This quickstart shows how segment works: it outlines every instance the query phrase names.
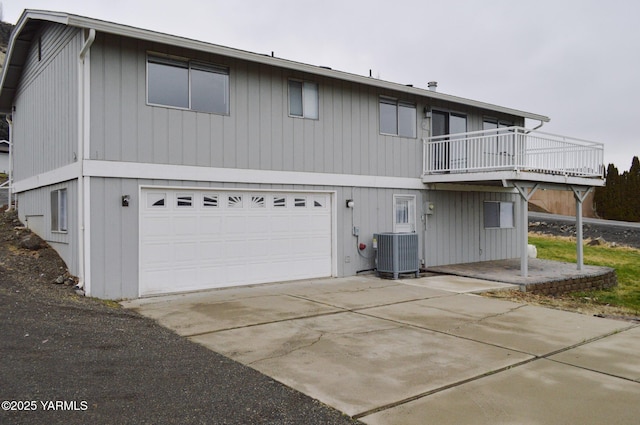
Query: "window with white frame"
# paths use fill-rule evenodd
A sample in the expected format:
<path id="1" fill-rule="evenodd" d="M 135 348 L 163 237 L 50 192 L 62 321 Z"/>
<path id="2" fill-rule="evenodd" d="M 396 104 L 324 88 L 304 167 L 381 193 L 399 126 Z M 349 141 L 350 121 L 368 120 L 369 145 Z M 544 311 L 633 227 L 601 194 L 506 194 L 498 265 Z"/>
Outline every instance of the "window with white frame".
<path id="1" fill-rule="evenodd" d="M 58 189 L 51 192 L 51 230 L 54 232 L 67 232 L 67 189 Z"/>
<path id="2" fill-rule="evenodd" d="M 289 116 L 313 119 L 319 119 L 319 105 L 318 84 L 313 82 L 293 80 L 289 80 L 288 86 L 289 88 Z"/>
<path id="3" fill-rule="evenodd" d="M 410 103 L 396 100 L 391 98 L 381 97 L 379 102 L 380 122 L 380 133 L 384 134 L 395 135 L 403 137 L 413 138 L 417 138 L 417 121 L 416 106 Z"/>
<path id="4" fill-rule="evenodd" d="M 514 202 L 484 201 L 484 228 L 514 228 Z"/>
<path id="5" fill-rule="evenodd" d="M 394 213 L 393 232 L 396 233 L 412 233 L 416 231 L 416 214 L 415 209 L 416 197 L 412 195 L 393 195 L 393 209 Z"/>
<path id="6" fill-rule="evenodd" d="M 229 72 L 227 68 L 199 62 L 153 55 L 147 55 L 147 100 L 149 104 L 167 106 L 225 115 L 229 113 Z"/>

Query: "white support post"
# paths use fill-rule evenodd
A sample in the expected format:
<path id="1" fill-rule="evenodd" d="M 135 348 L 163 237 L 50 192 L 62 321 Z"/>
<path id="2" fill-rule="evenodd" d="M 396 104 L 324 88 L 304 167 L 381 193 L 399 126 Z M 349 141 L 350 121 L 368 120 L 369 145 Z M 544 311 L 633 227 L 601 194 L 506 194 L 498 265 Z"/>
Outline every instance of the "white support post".
<path id="1" fill-rule="evenodd" d="M 571 186 L 576 202 L 576 244 L 577 266 L 577 270 L 580 271 L 583 269 L 584 258 L 583 249 L 583 234 L 582 211 L 582 205 L 584 200 L 593 188 L 590 187 L 586 188 L 582 187 Z"/>
<path id="2" fill-rule="evenodd" d="M 528 200 L 525 196 L 521 196 L 521 207 L 522 213 L 521 218 L 522 226 L 522 230 L 521 261 L 521 277 L 528 277 Z"/>
<path id="3" fill-rule="evenodd" d="M 528 184 L 516 183 L 514 182 L 513 184 L 520 194 L 522 202 L 521 205 L 522 238 L 521 255 L 521 277 L 528 277 L 528 203 L 531 198 L 540 185 L 536 183 L 532 185 Z"/>

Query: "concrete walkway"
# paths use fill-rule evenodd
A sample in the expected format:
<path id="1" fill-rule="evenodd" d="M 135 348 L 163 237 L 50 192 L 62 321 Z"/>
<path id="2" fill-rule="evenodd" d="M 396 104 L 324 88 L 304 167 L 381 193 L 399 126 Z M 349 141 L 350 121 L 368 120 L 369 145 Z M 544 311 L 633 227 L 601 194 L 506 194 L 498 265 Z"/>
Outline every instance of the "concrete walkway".
<path id="1" fill-rule="evenodd" d="M 242 363 L 369 424 L 543 424 L 568 423 L 595 424 L 607 423 L 636 424 L 640 415 L 640 327 L 634 324 L 477 296 L 471 293 L 509 285 L 464 277 L 438 276 L 392 281 L 365 276 L 347 278 L 306 281 L 218 290 L 128 301 L 123 304 L 159 321 L 179 334 Z"/>

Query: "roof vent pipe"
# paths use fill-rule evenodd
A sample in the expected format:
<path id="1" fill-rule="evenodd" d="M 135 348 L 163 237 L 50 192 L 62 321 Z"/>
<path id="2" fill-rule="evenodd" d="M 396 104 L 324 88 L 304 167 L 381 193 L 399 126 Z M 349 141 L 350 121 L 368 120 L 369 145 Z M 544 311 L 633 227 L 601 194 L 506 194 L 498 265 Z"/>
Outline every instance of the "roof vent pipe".
<path id="1" fill-rule="evenodd" d="M 437 81 L 429 81 L 427 85 L 429 90 L 435 92 L 437 91 Z"/>

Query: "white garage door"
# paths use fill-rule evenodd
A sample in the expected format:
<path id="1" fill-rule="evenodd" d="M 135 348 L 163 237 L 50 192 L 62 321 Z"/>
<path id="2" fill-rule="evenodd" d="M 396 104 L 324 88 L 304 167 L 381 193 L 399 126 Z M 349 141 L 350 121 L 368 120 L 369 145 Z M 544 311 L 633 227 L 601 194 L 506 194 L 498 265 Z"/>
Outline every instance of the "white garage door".
<path id="1" fill-rule="evenodd" d="M 140 206 L 140 259 L 139 292 L 141 296 L 155 294 L 259 283 L 331 276 L 331 237 L 331 196 L 327 193 L 290 193 L 164 189 L 142 189 Z"/>

